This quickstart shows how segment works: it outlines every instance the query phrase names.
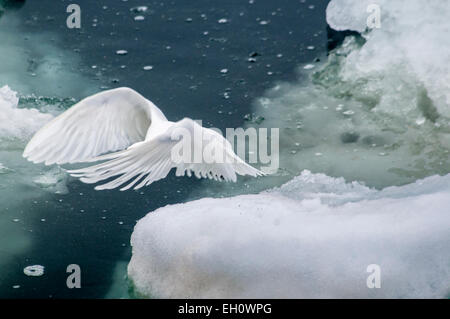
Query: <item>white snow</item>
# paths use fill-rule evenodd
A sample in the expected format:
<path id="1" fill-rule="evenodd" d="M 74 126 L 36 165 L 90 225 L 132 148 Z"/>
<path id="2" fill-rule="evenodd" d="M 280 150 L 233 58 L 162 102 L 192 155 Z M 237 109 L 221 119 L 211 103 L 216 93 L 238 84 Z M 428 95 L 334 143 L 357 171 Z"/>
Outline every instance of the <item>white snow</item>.
<path id="1" fill-rule="evenodd" d="M 363 34 L 367 41 L 361 49 L 353 52 L 349 55 L 343 67 L 342 74 L 344 78 L 354 82 L 362 78 L 377 77 L 382 74 L 385 79 L 387 74 L 394 79 L 386 79 L 386 85 L 381 88 L 386 92 L 392 84 L 391 90 L 418 90 L 418 88 L 407 88 L 412 85 L 423 86 L 441 114 L 450 117 L 450 39 L 447 34 L 450 27 L 450 5 L 445 1 L 429 1 L 425 6 L 422 0 L 355 0 L 332 0 L 327 8 L 327 22 L 335 30 L 352 30 L 361 32 L 367 29 L 367 18 L 371 15 L 367 11 L 368 6 L 375 3 L 380 7 L 381 28 L 371 30 Z M 399 112 L 402 105 L 395 106 L 393 96 L 389 95 L 387 101 L 382 101 L 380 107 L 386 111 Z M 416 96 L 411 95 L 412 100 Z"/>
<path id="2" fill-rule="evenodd" d="M 39 112 L 37 109 L 23 109 L 17 107 L 19 100 L 16 92 L 12 91 L 7 85 L 0 88 L 0 139 L 10 139 L 17 138 L 15 139 L 25 140 L 32 137 L 30 136 L 54 117 L 52 115 Z"/>
<path id="3" fill-rule="evenodd" d="M 221 199 L 207 198 L 183 204 L 167 206 L 149 214 L 137 223 L 132 238 L 133 254 L 128 271 L 138 293 L 147 296 L 169 298 L 411 298 L 426 298 L 445 297 L 450 291 L 450 177 L 433 176 L 410 185 L 377 191 L 361 185 L 305 171 L 298 177 L 278 189 L 256 195 L 245 195 Z M 368 289 L 366 267 L 374 263 L 381 267 L 381 289 Z"/>

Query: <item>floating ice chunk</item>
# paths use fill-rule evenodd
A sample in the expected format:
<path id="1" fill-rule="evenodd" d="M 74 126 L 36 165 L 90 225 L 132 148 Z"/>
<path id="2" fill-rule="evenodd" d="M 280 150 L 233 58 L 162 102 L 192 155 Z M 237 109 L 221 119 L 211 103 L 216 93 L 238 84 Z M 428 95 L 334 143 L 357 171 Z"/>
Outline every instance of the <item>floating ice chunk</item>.
<path id="1" fill-rule="evenodd" d="M 40 176 L 34 179 L 33 182 L 40 187 L 45 188 L 52 187 L 62 180 L 61 176 L 56 175 L 51 173 L 47 173 L 45 174 Z"/>
<path id="2" fill-rule="evenodd" d="M 126 50 L 117 50 L 116 53 L 118 55 L 124 55 L 128 54 L 128 51 Z"/>
<path id="3" fill-rule="evenodd" d="M 426 118 L 422 117 L 420 119 L 419 117 L 416 121 L 417 126 L 418 125 L 422 125 L 426 122 Z"/>
<path id="4" fill-rule="evenodd" d="M 66 194 L 68 191 L 66 183 L 68 176 L 64 171 L 59 168 L 54 168 L 45 172 L 38 176 L 33 179 L 33 183 L 39 187 L 47 191 L 60 194 Z"/>
<path id="5" fill-rule="evenodd" d="M 11 170 L 5 166 L 1 163 L 0 164 L 0 174 L 4 174 L 9 172 Z"/>
<path id="6" fill-rule="evenodd" d="M 28 266 L 24 268 L 24 274 L 28 276 L 37 277 L 43 276 L 45 267 L 40 265 L 34 265 L 32 266 Z"/>
<path id="7" fill-rule="evenodd" d="M 391 187 L 379 192 L 356 183 L 350 183 L 323 175 L 306 172 L 278 189 L 256 195 L 247 195 L 218 199 L 207 198 L 183 204 L 167 206 L 149 214 L 138 222 L 132 236 L 133 255 L 128 268 L 128 273 L 138 293 L 148 296 L 186 298 L 428 298 L 448 296 L 450 272 L 450 216 L 447 211 L 450 204 L 450 176 L 434 176 L 403 187 Z M 381 267 L 381 289 L 369 289 L 366 284 L 367 266 L 375 263 Z"/>
<path id="8" fill-rule="evenodd" d="M 147 6 L 136 6 L 138 7 L 134 7 L 130 9 L 130 11 L 138 13 L 142 13 L 147 12 L 148 8 Z"/>
<path id="9" fill-rule="evenodd" d="M 0 139 L 19 139 L 24 140 L 28 138 L 36 131 L 46 123 L 54 117 L 49 114 L 39 112 L 37 109 L 21 109 L 17 108 L 19 100 L 16 93 L 7 86 L 0 87 Z"/>
<path id="10" fill-rule="evenodd" d="M 8 86 L 2 86 L 4 87 L 0 88 L 0 101 L 1 105 L 6 105 L 10 106 L 14 108 L 17 107 L 18 101 L 19 103 L 19 98 L 17 97 L 17 93 L 9 88 Z"/>
<path id="11" fill-rule="evenodd" d="M 359 32 L 363 32 L 367 26 L 367 18 L 369 15 L 367 11 L 368 6 L 375 2 L 372 0 L 341 0 L 337 1 L 331 1 L 328 6 L 326 10 L 327 21 L 331 28 L 339 31 L 346 30 L 351 30 Z"/>
<path id="12" fill-rule="evenodd" d="M 383 95 L 387 97 L 385 103 L 391 110 L 393 105 L 399 104 L 390 96 L 397 90 L 396 95 L 401 98 L 408 92 L 409 99 L 414 98 L 423 92 L 431 101 L 431 106 L 426 106 L 422 99 L 410 104 L 426 107 L 436 108 L 441 115 L 450 117 L 450 41 L 447 34 L 450 27 L 450 7 L 446 1 L 436 1 L 424 6 L 422 0 L 400 0 L 396 1 L 384 0 L 375 1 L 380 8 L 381 28 L 372 29 L 367 27 L 367 20 L 370 15 L 369 5 L 375 3 L 371 0 L 332 0 L 327 7 L 327 21 L 331 28 L 338 30 L 352 30 L 361 32 L 367 41 L 361 49 L 350 53 L 341 73 L 346 79 L 351 79 L 355 82 L 374 77 L 367 89 L 374 90 L 379 78 L 392 78 L 384 90 Z M 392 93 L 386 90 L 390 86 Z"/>

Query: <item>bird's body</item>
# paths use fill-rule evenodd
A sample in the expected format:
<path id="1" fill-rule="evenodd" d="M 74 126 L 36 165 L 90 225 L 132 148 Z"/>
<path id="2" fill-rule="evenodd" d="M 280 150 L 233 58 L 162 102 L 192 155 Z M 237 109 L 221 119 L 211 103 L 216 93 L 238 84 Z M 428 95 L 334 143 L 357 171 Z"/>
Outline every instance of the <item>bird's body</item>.
<path id="1" fill-rule="evenodd" d="M 69 173 L 87 183 L 94 183 L 115 177 L 112 181 L 96 187 L 97 190 L 115 188 L 127 183 L 121 190 L 146 186 L 157 180 L 165 178 L 171 169 L 176 168 L 176 176 L 193 173 L 198 177 L 209 177 L 217 180 L 236 181 L 236 174 L 256 176 L 264 174 L 247 164 L 234 153 L 230 143 L 214 130 L 204 128 L 189 118 L 176 122 L 168 121 L 160 109 L 140 94 L 129 88 L 119 88 L 111 90 L 104 91 L 84 99 L 51 121 L 36 133 L 26 147 L 23 156 L 35 163 L 43 162 L 47 165 L 72 163 L 104 161 L 102 163 L 75 170 L 69 170 Z M 189 150 L 212 148 L 223 155 L 224 162 L 182 161 L 173 159 L 174 149 L 182 142 L 186 142 Z M 187 140 L 183 133 L 189 133 L 193 140 Z M 200 132 L 200 139 L 195 135 Z"/>

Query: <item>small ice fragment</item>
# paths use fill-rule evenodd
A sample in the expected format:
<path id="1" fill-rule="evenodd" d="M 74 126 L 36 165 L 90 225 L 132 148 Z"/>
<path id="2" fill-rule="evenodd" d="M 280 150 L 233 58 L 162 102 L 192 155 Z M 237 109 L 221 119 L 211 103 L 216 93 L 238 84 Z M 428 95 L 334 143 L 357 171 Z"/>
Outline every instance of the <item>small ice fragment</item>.
<path id="1" fill-rule="evenodd" d="M 303 67 L 306 71 L 307 70 L 314 68 L 314 65 L 312 64 L 308 64 Z"/>
<path id="2" fill-rule="evenodd" d="M 224 74 L 228 73 L 228 69 L 225 68 L 219 71 L 223 74 Z"/>
<path id="3" fill-rule="evenodd" d="M 313 50 L 316 48 L 313 46 L 307 46 L 307 49 L 309 50 Z"/>
<path id="4" fill-rule="evenodd" d="M 118 55 L 126 55 L 128 52 L 129 51 L 123 50 L 117 50 L 116 53 Z"/>
<path id="5" fill-rule="evenodd" d="M 416 124 L 419 125 L 423 125 L 425 123 L 426 119 L 424 117 L 420 117 L 422 118 L 418 118 L 416 121 Z M 0 168 L 0 173 L 1 171 L 1 166 Z"/>
<path id="6" fill-rule="evenodd" d="M 1 163 L 0 164 L 0 174 L 3 174 L 8 172 L 9 170 L 8 168 Z"/>
<path id="7" fill-rule="evenodd" d="M 145 66 L 144 65 L 143 70 L 149 71 L 147 70 L 152 70 L 153 68 L 153 66 L 149 65 Z"/>
<path id="8" fill-rule="evenodd" d="M 145 17 L 140 15 L 133 18 L 135 19 L 133 20 L 137 21 L 141 21 L 145 19 Z"/>
<path id="9" fill-rule="evenodd" d="M 28 266 L 24 268 L 24 274 L 28 276 L 34 277 L 38 277 L 44 275 L 44 271 L 45 267 L 40 265 L 34 265 L 32 266 Z"/>
<path id="10" fill-rule="evenodd" d="M 224 18 L 222 18 L 218 20 L 218 23 L 223 24 L 228 23 L 228 19 Z"/>
<path id="11" fill-rule="evenodd" d="M 149 9 L 148 8 L 147 6 L 136 6 L 138 7 L 134 7 L 130 9 L 130 11 L 135 12 L 145 12 Z"/>
<path id="12" fill-rule="evenodd" d="M 269 21 L 265 20 L 262 20 L 262 22 L 261 20 L 259 24 L 261 25 L 265 25 L 269 24 Z"/>

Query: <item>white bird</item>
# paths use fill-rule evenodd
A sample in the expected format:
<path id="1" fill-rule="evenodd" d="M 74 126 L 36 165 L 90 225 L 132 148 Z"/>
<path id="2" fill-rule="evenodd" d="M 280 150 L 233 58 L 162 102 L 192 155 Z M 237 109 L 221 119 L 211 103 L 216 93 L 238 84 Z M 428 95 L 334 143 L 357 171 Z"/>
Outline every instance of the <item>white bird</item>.
<path id="1" fill-rule="evenodd" d="M 176 176 L 193 175 L 199 178 L 212 178 L 217 180 L 236 181 L 236 174 L 258 176 L 265 174 L 246 163 L 235 154 L 230 143 L 220 134 L 211 129 L 203 128 L 189 117 L 177 122 L 168 121 L 159 108 L 131 88 L 119 88 L 101 92 L 84 99 L 51 121 L 36 133 L 25 148 L 23 156 L 34 163 L 44 162 L 45 165 L 105 161 L 95 165 L 67 171 L 73 176 L 86 183 L 96 183 L 114 177 L 111 181 L 95 187 L 96 190 L 112 189 L 127 184 L 120 190 L 138 189 L 166 177 L 172 168 L 176 168 Z M 191 150 L 208 148 L 224 154 L 224 162 L 186 161 L 174 160 L 172 151 L 179 142 L 187 142 Z M 186 140 L 176 130 L 189 132 L 192 136 L 201 131 L 201 138 Z"/>

